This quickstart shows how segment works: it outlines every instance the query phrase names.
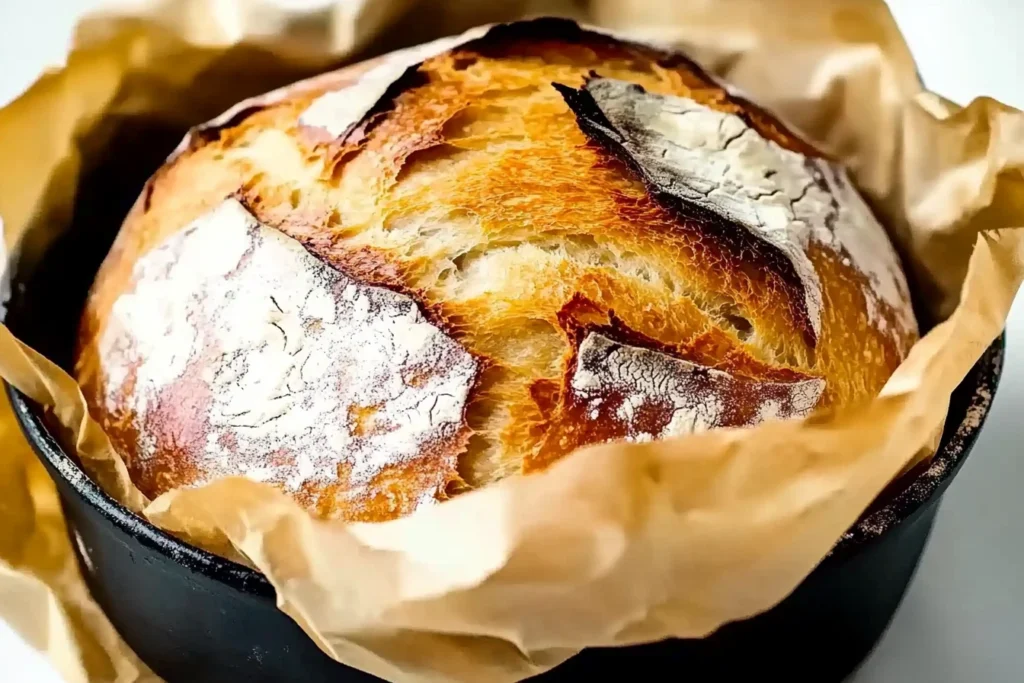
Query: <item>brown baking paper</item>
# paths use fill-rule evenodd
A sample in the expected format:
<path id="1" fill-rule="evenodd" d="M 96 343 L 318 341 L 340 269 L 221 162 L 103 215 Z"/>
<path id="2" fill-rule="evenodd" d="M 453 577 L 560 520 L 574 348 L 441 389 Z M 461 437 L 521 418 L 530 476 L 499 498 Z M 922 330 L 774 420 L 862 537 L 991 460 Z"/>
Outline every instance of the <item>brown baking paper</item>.
<path id="1" fill-rule="evenodd" d="M 875 401 L 849 409 L 750 429 L 721 430 L 654 443 L 593 446 L 574 453 L 544 473 L 510 479 L 396 521 L 377 525 L 318 522 L 274 488 L 242 479 L 226 479 L 146 501 L 132 486 L 69 376 L 0 329 L 0 375 L 52 410 L 85 467 L 123 500 L 163 528 L 259 567 L 277 588 L 279 605 L 332 657 L 385 678 L 406 681 L 515 681 L 549 668 L 587 646 L 637 643 L 671 636 L 698 637 L 774 606 L 807 575 L 889 481 L 934 444 L 953 389 L 1001 330 L 1024 271 L 1024 114 L 984 97 L 963 108 L 922 89 L 906 46 L 882 2 L 830 0 L 600 1 L 549 6 L 525 2 L 357 2 L 304 18 L 264 12 L 256 3 L 197 2 L 149 6 L 160 22 L 104 18 L 87 21 L 64 70 L 46 77 L 0 114 L 0 213 L 7 221 L 6 242 L 26 267 L 68 223 L 78 182 L 99 159 L 130 154 L 117 132 L 142 122 L 177 130 L 215 115 L 240 98 L 281 85 L 343 56 L 362 55 L 463 30 L 471 25 L 545 10 L 684 49 L 847 163 L 900 247 L 924 313 L 942 321 L 917 344 Z M 52 486 L 25 446 L 5 404 L 0 459 L 0 597 L 0 614 L 52 659 L 69 681 L 136 681 L 151 677 L 105 622 L 77 575 Z"/>

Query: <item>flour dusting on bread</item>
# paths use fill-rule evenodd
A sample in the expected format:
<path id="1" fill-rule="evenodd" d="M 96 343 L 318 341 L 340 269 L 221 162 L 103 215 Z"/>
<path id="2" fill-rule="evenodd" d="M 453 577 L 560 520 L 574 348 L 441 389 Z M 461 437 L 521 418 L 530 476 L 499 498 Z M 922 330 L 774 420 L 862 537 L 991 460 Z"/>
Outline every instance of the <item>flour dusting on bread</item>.
<path id="1" fill-rule="evenodd" d="M 650 93 L 637 84 L 609 78 L 593 78 L 584 86 L 605 119 L 592 116 L 588 123 L 625 152 L 655 190 L 711 212 L 740 226 L 781 252 L 790 263 L 803 285 L 807 314 L 816 336 L 821 332 L 822 285 L 807 253 L 812 239 L 846 256 L 876 286 L 865 292 L 865 296 L 878 296 L 894 311 L 903 311 L 907 288 L 894 253 L 883 230 L 840 169 L 834 169 L 830 162 L 791 151 L 764 137 L 739 116 L 713 109 L 689 98 Z M 900 317 L 906 331 L 913 321 L 904 315 Z M 576 107 L 577 116 L 586 117 L 588 113 Z"/>
<path id="2" fill-rule="evenodd" d="M 590 332 L 580 345 L 570 384 L 575 400 L 584 404 L 591 419 L 614 419 L 623 425 L 627 440 L 643 441 L 699 432 L 723 426 L 751 426 L 769 419 L 787 419 L 807 416 L 815 408 L 825 386 L 825 381 L 817 378 L 787 383 L 750 381 L 716 369 L 701 366 L 658 351 L 616 342 L 599 333 Z"/>
<path id="3" fill-rule="evenodd" d="M 197 432 L 198 484 L 218 476 L 239 475 L 276 484 L 295 494 L 310 484 L 347 479 L 347 495 L 354 505 L 368 484 L 388 469 L 460 447 L 464 407 L 477 372 L 477 361 L 442 331 L 424 319 L 412 299 L 386 289 L 358 284 L 310 255 L 297 241 L 258 223 L 239 202 L 231 198 L 141 258 L 135 265 L 135 289 L 118 299 L 101 343 L 106 361 L 108 402 L 115 405 L 132 373 L 133 390 L 126 405 L 140 425 L 140 459 L 150 458 L 173 445 L 158 442 L 162 430 L 152 424 L 170 401 L 197 401 L 195 418 L 205 423 Z M 440 494 L 453 473 L 454 459 L 447 467 L 436 468 L 435 484 L 416 500 L 416 504 Z"/>

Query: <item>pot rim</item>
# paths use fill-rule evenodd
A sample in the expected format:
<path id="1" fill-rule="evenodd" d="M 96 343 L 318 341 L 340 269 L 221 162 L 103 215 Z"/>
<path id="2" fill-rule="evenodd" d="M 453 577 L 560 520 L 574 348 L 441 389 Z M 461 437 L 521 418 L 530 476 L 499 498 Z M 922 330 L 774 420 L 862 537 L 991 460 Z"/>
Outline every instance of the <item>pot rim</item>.
<path id="1" fill-rule="evenodd" d="M 961 467 L 986 421 L 1002 372 L 1006 336 L 1004 331 L 985 351 L 954 392 L 953 399 L 959 392 L 970 392 L 959 401 L 951 399 L 943 435 L 937 452 L 922 470 L 911 477 L 904 473 L 897 481 L 908 480 L 905 487 L 888 495 L 884 504 L 869 510 L 839 540 L 824 561 L 845 557 L 858 548 L 881 537 L 886 532 L 911 518 L 934 497 L 942 492 Z M 88 476 L 60 444 L 44 421 L 39 407 L 5 380 L 5 390 L 21 430 L 37 455 L 42 458 L 84 499 L 110 522 L 171 560 L 243 592 L 273 598 L 275 591 L 267 578 L 256 570 L 184 542 L 132 512 L 114 499 Z"/>

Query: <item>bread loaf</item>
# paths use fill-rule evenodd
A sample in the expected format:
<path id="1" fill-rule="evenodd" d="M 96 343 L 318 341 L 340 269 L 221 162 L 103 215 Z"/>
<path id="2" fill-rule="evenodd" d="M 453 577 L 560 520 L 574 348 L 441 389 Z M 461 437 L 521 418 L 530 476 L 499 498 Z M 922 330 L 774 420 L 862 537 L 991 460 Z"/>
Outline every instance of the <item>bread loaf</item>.
<path id="1" fill-rule="evenodd" d="M 240 475 L 277 485 L 321 517 L 371 521 L 389 519 L 501 478 L 542 470 L 582 445 L 615 440 L 652 440 L 709 429 L 806 416 L 816 409 L 853 404 L 876 394 L 918 337 L 907 285 L 888 237 L 841 168 L 760 109 L 716 83 L 684 56 L 616 39 L 563 20 L 545 19 L 486 27 L 316 78 L 247 102 L 193 131 L 146 185 L 96 278 L 83 316 L 75 369 L 92 411 L 110 435 L 138 487 L 149 496 L 225 475 Z"/>

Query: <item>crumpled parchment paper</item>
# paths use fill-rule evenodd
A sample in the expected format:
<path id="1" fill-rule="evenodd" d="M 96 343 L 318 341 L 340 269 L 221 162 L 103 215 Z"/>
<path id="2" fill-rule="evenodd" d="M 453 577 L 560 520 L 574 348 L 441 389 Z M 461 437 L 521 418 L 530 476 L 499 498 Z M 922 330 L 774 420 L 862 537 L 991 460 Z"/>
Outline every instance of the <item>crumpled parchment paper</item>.
<path id="1" fill-rule="evenodd" d="M 863 0 L 599 0 L 557 3 L 418 0 L 317 3 L 318 9 L 284 9 L 272 2 L 194 0 L 115 7 L 83 21 L 64 69 L 47 75 L 0 114 L 0 207 L 7 248 L 26 269 L 68 224 L 80 180 L 99 159 L 132 152 L 112 144 L 121 125 L 143 121 L 181 132 L 251 96 L 338 63 L 463 30 L 471 25 L 541 13 L 569 16 L 643 39 L 677 45 L 846 163 L 887 226 L 904 258 L 924 315 L 940 322 L 914 348 L 875 401 L 840 412 L 742 430 L 724 430 L 653 443 L 592 446 L 576 452 L 542 474 L 510 479 L 392 523 L 348 525 L 316 521 L 284 495 L 256 482 L 230 478 L 147 501 L 134 489 L 68 375 L 0 329 L 0 376 L 52 410 L 85 468 L 123 502 L 161 527 L 260 568 L 277 589 L 279 606 L 334 658 L 388 679 L 408 681 L 513 681 L 547 669 L 587 646 L 634 643 L 672 636 L 696 637 L 774 606 L 807 575 L 887 483 L 927 451 L 944 419 L 950 393 L 1001 329 L 1024 272 L 1024 114 L 985 97 L 963 108 L 923 89 L 906 46 L 883 3 Z M 69 681 L 142 681 L 155 679 L 124 645 L 89 597 L 76 570 L 52 483 L 24 443 L 6 403 L 0 410 L 0 614 L 51 660 Z"/>

